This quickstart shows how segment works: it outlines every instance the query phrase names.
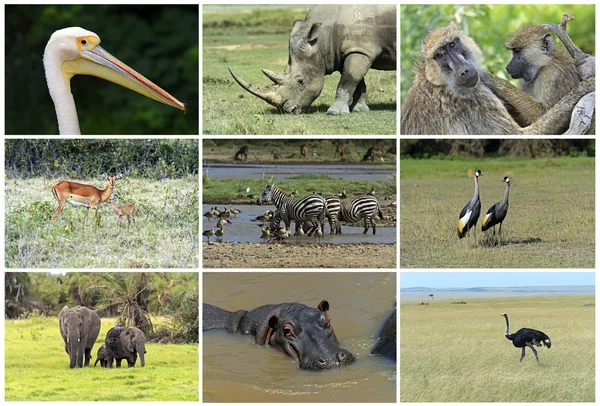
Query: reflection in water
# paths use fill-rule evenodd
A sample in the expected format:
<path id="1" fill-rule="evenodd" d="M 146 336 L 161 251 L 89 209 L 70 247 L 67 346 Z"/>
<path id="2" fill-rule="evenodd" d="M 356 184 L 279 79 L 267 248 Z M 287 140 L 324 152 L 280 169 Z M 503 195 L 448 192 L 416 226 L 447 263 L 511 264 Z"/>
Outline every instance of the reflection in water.
<path id="1" fill-rule="evenodd" d="M 250 221 L 260 215 L 264 215 L 266 210 L 273 210 L 276 208 L 271 205 L 262 206 L 256 205 L 236 205 L 235 207 L 243 212 L 235 218 L 230 218 L 231 223 L 224 226 L 224 234 L 222 240 L 232 242 L 242 242 L 259 243 L 263 241 L 261 238 L 260 222 L 256 222 Z M 342 230 L 343 234 L 335 235 L 329 235 L 330 228 L 326 218 L 325 223 L 325 233 L 324 237 L 320 239 L 319 243 L 336 244 L 351 244 L 364 242 L 390 244 L 396 242 L 396 227 L 377 227 L 377 231 L 374 236 L 371 228 L 366 235 L 362 235 L 364 227 L 354 227 L 342 226 Z M 307 243 L 315 243 L 315 238 L 306 236 L 297 238 L 294 235 L 286 240 L 286 243 L 296 244 Z M 209 219 L 203 217 L 202 230 L 208 230 L 212 226 L 216 228 L 217 218 Z M 225 205 L 203 205 L 202 213 L 208 212 L 213 206 L 222 207 Z M 292 234 L 295 229 L 295 223 L 292 221 Z M 215 241 L 213 236 L 210 241 Z"/>
<path id="2" fill-rule="evenodd" d="M 380 272 L 372 273 L 354 273 L 350 272 L 330 273 L 295 272 L 253 273 L 203 273 L 203 301 L 230 311 L 239 310 L 251 310 L 261 305 L 291 302 L 300 302 L 315 308 L 322 299 L 328 300 L 331 307 L 328 313 L 342 348 L 349 350 L 357 359 L 352 365 L 320 372 L 304 371 L 291 358 L 269 347 L 256 345 L 253 337 L 236 333 L 230 334 L 224 330 L 212 330 L 203 333 L 203 401 L 261 402 L 394 402 L 396 398 L 396 365 L 370 353 L 378 330 L 394 304 L 396 292 L 396 274 Z"/>

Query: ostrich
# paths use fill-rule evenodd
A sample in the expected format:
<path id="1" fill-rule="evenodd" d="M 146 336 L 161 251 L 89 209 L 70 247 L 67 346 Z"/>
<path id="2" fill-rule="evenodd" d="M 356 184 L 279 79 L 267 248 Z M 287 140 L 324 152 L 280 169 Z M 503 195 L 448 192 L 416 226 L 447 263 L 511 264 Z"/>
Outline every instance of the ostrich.
<path id="1" fill-rule="evenodd" d="M 468 233 L 471 228 L 473 228 L 475 241 L 476 241 L 476 224 L 480 215 L 481 205 L 479 194 L 479 189 L 478 178 L 483 175 L 480 170 L 474 171 L 475 188 L 473 197 L 464 207 L 459 215 L 458 226 L 458 238 L 461 239 Z"/>
<path id="2" fill-rule="evenodd" d="M 506 338 L 512 341 L 514 346 L 518 348 L 522 348 L 522 352 L 519 364 L 520 364 L 525 355 L 525 347 L 529 347 L 533 352 L 539 365 L 538 356 L 534 346 L 542 346 L 542 344 L 549 348 L 551 347 L 551 339 L 544 333 L 534 329 L 526 328 L 522 328 L 513 334 L 509 334 L 509 323 L 507 314 L 503 312 L 502 316 L 506 319 L 506 329 L 505 334 Z"/>

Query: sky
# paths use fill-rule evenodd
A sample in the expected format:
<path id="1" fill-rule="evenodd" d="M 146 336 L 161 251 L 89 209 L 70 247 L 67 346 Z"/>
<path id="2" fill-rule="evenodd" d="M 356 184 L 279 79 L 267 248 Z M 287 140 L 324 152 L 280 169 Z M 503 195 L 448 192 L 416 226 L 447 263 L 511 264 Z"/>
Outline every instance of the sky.
<path id="1" fill-rule="evenodd" d="M 499 287 L 544 286 L 568 286 L 595 285 L 595 272 L 560 272 L 544 271 L 542 272 L 401 272 L 400 279 L 400 288 L 426 287 L 435 288 L 450 288 Z"/>

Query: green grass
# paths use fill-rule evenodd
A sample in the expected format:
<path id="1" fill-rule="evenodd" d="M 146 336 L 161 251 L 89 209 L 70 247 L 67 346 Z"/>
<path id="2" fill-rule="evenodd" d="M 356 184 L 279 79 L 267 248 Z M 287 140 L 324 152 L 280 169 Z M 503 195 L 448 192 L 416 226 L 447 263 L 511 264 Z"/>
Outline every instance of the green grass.
<path id="1" fill-rule="evenodd" d="M 439 159 L 415 160 L 401 158 L 401 267 L 459 267 L 474 268 L 485 267 L 538 268 L 593 267 L 595 262 L 595 182 L 594 178 L 595 158 L 516 159 L 500 158 L 444 160 Z M 473 195 L 474 181 L 467 173 L 468 168 L 481 169 L 484 176 L 480 178 L 480 193 L 482 205 L 477 231 L 478 245 L 474 246 L 472 235 L 461 240 L 457 238 L 457 222 L 460 211 Z M 503 247 L 492 244 L 490 231 L 481 233 L 482 218 L 491 206 L 502 199 L 505 187 L 501 181 L 508 170 L 514 175 L 510 193 L 508 214 L 503 224 Z"/>
<path id="2" fill-rule="evenodd" d="M 141 368 L 138 361 L 133 369 L 126 367 L 109 369 L 101 368 L 99 364 L 96 368 L 69 369 L 69 357 L 64 350 L 64 343 L 59 331 L 57 317 L 36 317 L 27 320 L 5 321 L 5 401 L 199 401 L 198 384 L 198 344 L 183 345 L 147 344 L 146 366 Z M 96 358 L 97 350 L 103 342 L 107 331 L 114 325 L 115 319 L 103 319 L 101 332 L 92 351 L 92 365 Z"/>
<path id="3" fill-rule="evenodd" d="M 390 176 L 388 181 L 343 181 L 326 175 L 310 176 L 299 175 L 294 178 L 299 180 L 291 182 L 280 182 L 276 185 L 289 194 L 294 190 L 298 190 L 297 196 L 307 196 L 315 191 L 326 196 L 337 194 L 344 186 L 349 196 L 364 194 L 375 187 L 380 200 L 385 196 L 396 196 L 396 176 Z M 265 189 L 265 185 L 272 182 L 272 178 L 258 179 L 226 179 L 214 180 L 204 177 L 203 182 L 203 204 L 254 204 Z M 245 192 L 249 186 L 250 192 Z"/>
<path id="4" fill-rule="evenodd" d="M 231 68 L 238 76 L 262 90 L 270 89 L 271 81 L 261 73 L 261 68 L 282 72 L 287 64 L 289 36 L 293 22 L 298 19 L 302 20 L 306 14 L 307 5 L 288 9 L 263 9 L 250 12 L 238 10 L 215 12 L 213 8 L 203 13 L 203 134 L 295 134 L 299 135 L 314 134 L 396 134 L 396 72 L 370 70 L 365 79 L 368 90 L 368 102 L 371 112 L 333 117 L 325 113 L 333 102 L 340 76 L 337 72 L 325 78 L 325 83 L 322 93 L 313 103 L 309 114 L 295 115 L 282 115 L 273 107 L 242 89 L 233 79 L 226 68 Z"/>
<path id="5" fill-rule="evenodd" d="M 68 204 L 57 220 L 52 221 L 52 214 L 57 205 L 51 189 L 60 179 L 8 179 L 5 183 L 5 210 L 6 214 L 5 261 L 7 267 L 70 268 L 98 267 L 103 268 L 194 268 L 199 266 L 198 243 L 198 207 L 199 195 L 197 175 L 181 179 L 167 179 L 159 181 L 128 177 L 118 181 L 114 193 L 119 196 L 119 204 L 135 203 L 137 227 L 132 224 L 128 233 L 125 227 L 117 228 L 117 218 L 112 208 L 102 204 L 99 211 L 100 227 L 96 228 L 93 211 L 82 208 L 75 208 Z M 99 187 L 103 182 L 82 180 Z"/>
<path id="6" fill-rule="evenodd" d="M 465 299 L 467 305 L 454 305 L 449 303 L 459 299 L 429 301 L 429 306 L 420 306 L 415 302 L 400 303 L 401 326 L 400 351 L 401 402 L 595 402 L 595 298 L 591 295 L 574 295 L 477 299 Z M 541 365 L 537 364 L 531 350 L 527 349 L 522 364 L 518 366 L 521 350 L 504 337 L 505 322 L 501 313 L 508 313 L 511 325 L 510 332 L 526 327 L 542 330 L 552 339 L 552 347 L 538 349 Z"/>

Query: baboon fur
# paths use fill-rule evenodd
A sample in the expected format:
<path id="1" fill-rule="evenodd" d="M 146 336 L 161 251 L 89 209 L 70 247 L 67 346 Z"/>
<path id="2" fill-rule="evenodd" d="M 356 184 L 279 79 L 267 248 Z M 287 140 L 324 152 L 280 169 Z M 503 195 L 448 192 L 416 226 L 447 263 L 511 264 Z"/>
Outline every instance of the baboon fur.
<path id="1" fill-rule="evenodd" d="M 561 129 L 568 125 L 573 107 L 582 96 L 594 90 L 595 79 L 590 79 L 583 82 L 537 121 L 528 127 L 522 128 L 511 116 L 500 99 L 481 81 L 482 72 L 478 69 L 482 53 L 477 44 L 453 22 L 445 27 L 435 29 L 424 39 L 421 49 L 421 60 L 417 64 L 414 82 L 405 99 L 401 111 L 401 133 L 415 135 L 509 135 L 513 134 L 536 135 L 559 134 Z M 471 87 L 460 86 L 454 77 L 458 74 L 450 69 L 442 69 L 434 59 L 437 50 L 458 38 L 462 47 L 462 57 L 476 68 L 479 76 L 477 83 Z"/>

